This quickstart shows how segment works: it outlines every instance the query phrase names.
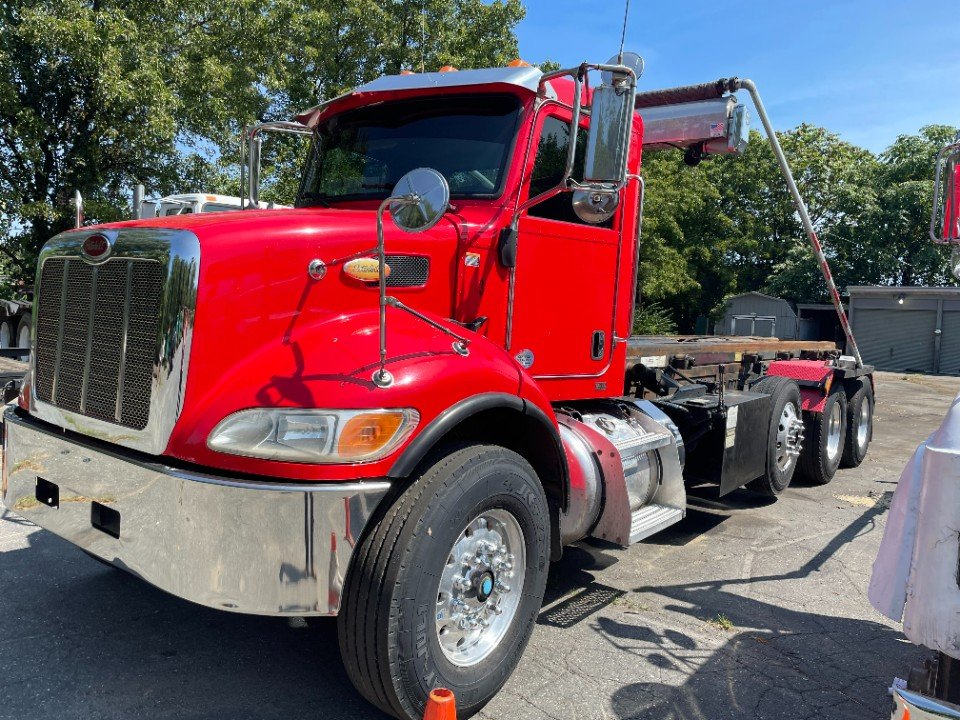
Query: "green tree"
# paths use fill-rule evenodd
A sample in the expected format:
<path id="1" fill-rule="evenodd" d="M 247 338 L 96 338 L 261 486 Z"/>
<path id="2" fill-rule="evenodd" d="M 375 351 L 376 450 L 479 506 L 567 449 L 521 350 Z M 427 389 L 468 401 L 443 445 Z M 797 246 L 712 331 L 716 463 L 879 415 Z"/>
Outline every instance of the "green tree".
<path id="1" fill-rule="evenodd" d="M 504 64 L 517 55 L 514 28 L 524 14 L 519 0 L 225 0 L 211 5 L 169 0 L 0 0 L 0 248 L 7 272 L 29 283 L 38 249 L 49 237 L 72 224 L 70 201 L 74 189 L 83 192 L 89 221 L 120 220 L 128 211 L 129 188 L 136 181 L 161 194 L 202 190 L 236 193 L 240 129 L 247 124 L 285 117 L 358 84 L 404 67 L 434 69 L 447 63 L 464 68 Z M 264 163 L 286 169 L 275 180 L 277 194 L 291 185 L 302 144 L 268 143 Z"/>
<path id="2" fill-rule="evenodd" d="M 933 125 L 921 128 L 919 135 L 901 135 L 880 156 L 880 171 L 877 184 L 877 201 L 864 218 L 864 230 L 851 263 L 851 279 L 858 284 L 927 285 L 954 285 L 956 281 L 949 272 L 948 259 L 949 249 L 932 243 L 928 237 L 935 157 L 941 148 L 956 137 L 957 129 L 949 126 Z"/>
<path id="3" fill-rule="evenodd" d="M 645 184 L 644 214 L 640 246 L 639 291 L 641 301 L 654 301 L 669 309 L 682 332 L 691 330 L 704 307 L 711 307 L 736 286 L 736 277 L 723 262 L 733 233 L 732 221 L 723 212 L 720 204 L 721 194 L 709 177 L 706 163 L 694 168 L 684 166 L 680 152 L 657 152 L 644 157 L 643 175 Z"/>
<path id="4" fill-rule="evenodd" d="M 714 167 L 713 180 L 722 189 L 724 210 L 734 218 L 736 236 L 732 242 L 734 253 L 726 259 L 737 268 L 737 292 L 759 290 L 794 301 L 823 301 L 827 299 L 826 288 L 798 214 L 769 145 L 758 133 L 753 133 L 745 156 L 723 158 Z M 820 241 L 840 283 L 845 284 L 849 242 L 860 234 L 864 215 L 876 202 L 875 184 L 878 168 L 876 159 L 870 152 L 842 140 L 835 134 L 819 127 L 805 124 L 777 134 Z"/>

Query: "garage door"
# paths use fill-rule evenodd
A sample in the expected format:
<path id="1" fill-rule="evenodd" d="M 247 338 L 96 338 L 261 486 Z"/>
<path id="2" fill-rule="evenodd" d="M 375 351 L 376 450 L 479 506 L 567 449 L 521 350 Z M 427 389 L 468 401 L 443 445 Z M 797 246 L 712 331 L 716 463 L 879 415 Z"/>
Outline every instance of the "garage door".
<path id="1" fill-rule="evenodd" d="M 936 324 L 936 310 L 870 309 L 857 308 L 854 315 L 854 333 L 864 362 L 882 370 L 928 372 L 934 372 L 934 348 Z"/>
<path id="2" fill-rule="evenodd" d="M 944 310 L 942 321 L 942 330 L 939 366 L 938 372 L 944 374 L 960 374 L 960 311 L 952 311 Z"/>

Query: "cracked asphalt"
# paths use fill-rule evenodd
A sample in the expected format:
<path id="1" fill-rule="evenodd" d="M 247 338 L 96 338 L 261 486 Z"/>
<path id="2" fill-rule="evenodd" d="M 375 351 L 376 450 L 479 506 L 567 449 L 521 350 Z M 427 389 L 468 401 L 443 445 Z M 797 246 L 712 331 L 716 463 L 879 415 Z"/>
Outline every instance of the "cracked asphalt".
<path id="1" fill-rule="evenodd" d="M 517 672 L 479 717 L 490 719 L 594 719 L 721 720 L 727 718 L 886 719 L 891 707 L 885 688 L 923 656 L 898 629 L 869 606 L 866 590 L 890 499 L 903 466 L 917 444 L 937 426 L 960 387 L 960 378 L 879 375 L 874 442 L 861 468 L 842 471 L 824 487 L 791 487 L 774 503 L 740 490 L 718 503 L 705 494 L 691 498 L 686 520 L 627 551 L 587 543 L 570 548 L 552 569 L 544 611 Z M 186 718 L 383 719 L 356 695 L 340 665 L 334 620 L 302 622 L 227 614 L 184 602 L 96 562 L 65 542 L 5 512 L 0 519 L 0 718 Z"/>

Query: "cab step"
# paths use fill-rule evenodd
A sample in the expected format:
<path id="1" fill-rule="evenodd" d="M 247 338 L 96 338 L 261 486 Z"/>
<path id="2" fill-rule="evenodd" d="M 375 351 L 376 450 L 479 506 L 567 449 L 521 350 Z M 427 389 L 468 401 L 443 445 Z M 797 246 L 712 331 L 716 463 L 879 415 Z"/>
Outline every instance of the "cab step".
<path id="1" fill-rule="evenodd" d="M 630 537 L 630 544 L 638 542 L 681 520 L 685 515 L 685 509 L 656 504 L 652 504 L 643 507 L 632 513 Z"/>

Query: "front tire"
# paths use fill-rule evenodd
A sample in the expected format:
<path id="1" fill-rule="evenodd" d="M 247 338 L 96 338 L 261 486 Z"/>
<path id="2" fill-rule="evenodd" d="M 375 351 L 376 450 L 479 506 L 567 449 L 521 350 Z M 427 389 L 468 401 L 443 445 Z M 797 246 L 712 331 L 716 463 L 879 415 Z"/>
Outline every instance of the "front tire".
<path id="1" fill-rule="evenodd" d="M 534 469 L 519 455 L 503 447 L 474 444 L 443 456 L 425 471 L 384 510 L 355 551 L 354 562 L 346 581 L 338 623 L 340 650 L 350 679 L 367 700 L 397 718 L 421 719 L 430 690 L 443 686 L 455 692 L 460 719 L 474 715 L 495 695 L 515 668 L 532 632 L 544 593 L 550 554 L 550 522 L 547 501 Z"/>
<path id="2" fill-rule="evenodd" d="M 845 439 L 847 418 L 847 404 L 846 395 L 842 387 L 837 386 L 828 394 L 822 413 L 809 413 L 805 421 L 805 443 L 800 457 L 799 470 L 804 478 L 812 484 L 825 485 L 832 480 L 840 464 Z"/>

